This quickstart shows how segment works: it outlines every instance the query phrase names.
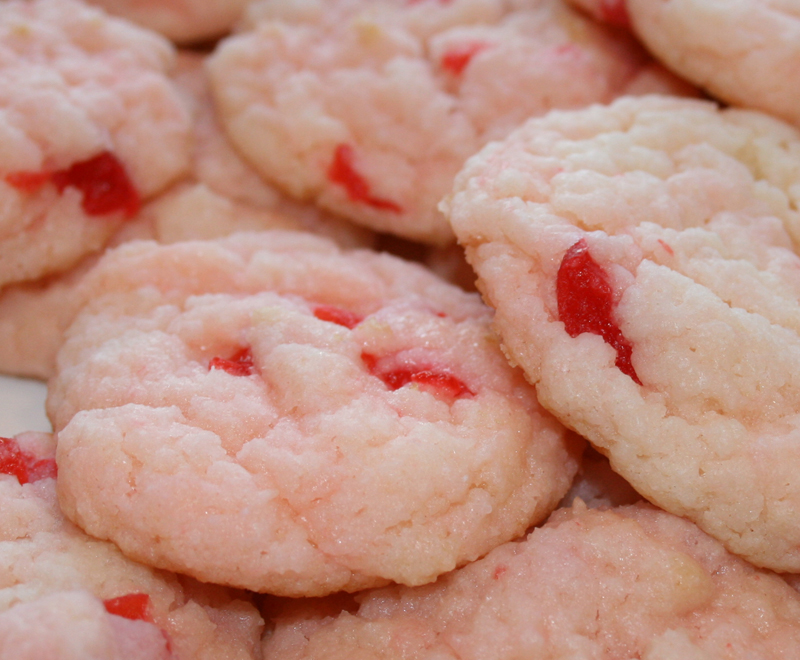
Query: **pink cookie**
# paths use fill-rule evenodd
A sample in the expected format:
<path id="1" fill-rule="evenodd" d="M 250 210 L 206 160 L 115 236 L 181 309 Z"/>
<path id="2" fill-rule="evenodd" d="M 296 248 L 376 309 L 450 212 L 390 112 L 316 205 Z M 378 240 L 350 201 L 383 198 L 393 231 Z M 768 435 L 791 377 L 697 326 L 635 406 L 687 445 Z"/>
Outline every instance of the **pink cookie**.
<path id="1" fill-rule="evenodd" d="M 0 439 L 0 578 L 0 657 L 5 659 L 94 658 L 129 660 L 133 658 L 171 658 L 178 660 L 233 658 L 260 658 L 256 645 L 264 623 L 246 595 L 231 590 L 199 584 L 189 579 L 150 569 L 125 558 L 113 544 L 90 538 L 64 518 L 56 501 L 54 442 L 50 434 L 26 433 L 11 439 Z M 57 655 L 49 653 L 55 648 L 61 652 Z"/>
<path id="2" fill-rule="evenodd" d="M 252 11 L 254 28 L 222 42 L 208 61 L 212 85 L 221 120 L 237 149 L 262 175 L 296 198 L 315 201 L 321 206 L 374 229 L 433 244 L 452 243 L 452 232 L 436 207 L 464 160 L 489 140 L 501 137 L 523 120 L 556 107 L 576 107 L 626 94 L 644 73 L 652 83 L 649 59 L 634 41 L 594 24 L 556 0 L 521 3 L 504 0 L 409 1 L 403 0 L 314 2 L 292 1 L 259 5 Z M 666 75 L 655 88 L 666 93 L 675 88 Z"/>
<path id="3" fill-rule="evenodd" d="M 66 514 L 92 535 L 113 540 L 130 556 L 144 563 L 189 574 L 202 580 L 287 595 L 319 595 L 394 581 L 417 585 L 476 558 L 545 517 L 570 486 L 582 444 L 542 411 L 520 371 L 509 367 L 489 326 L 490 314 L 477 297 L 444 282 L 422 268 L 387 255 L 363 251 L 343 252 L 328 240 L 297 233 L 265 232 L 212 241 L 174 244 L 129 243 L 106 255 L 92 276 L 95 295 L 68 332 L 49 391 L 48 411 L 57 431 L 60 499 Z"/>
<path id="4" fill-rule="evenodd" d="M 800 449 L 797 444 L 800 397 L 800 258 L 795 251 L 800 243 L 800 134 L 789 126 L 760 113 L 718 109 L 713 103 L 665 97 L 631 98 L 574 112 L 556 112 L 528 123 L 505 141 L 486 148 L 468 163 L 446 205 L 454 228 L 479 276 L 479 287 L 497 312 L 495 324 L 512 359 L 523 367 L 544 405 L 610 457 L 612 467 L 649 500 L 678 515 L 687 516 L 734 551 L 757 564 L 783 571 L 800 572 Z"/>
<path id="5" fill-rule="evenodd" d="M 308 205 L 295 202 L 264 182 L 235 152 L 216 122 L 205 79 L 202 56 L 185 52 L 179 54 L 177 70 L 172 77 L 191 113 L 193 132 L 192 166 L 189 175 L 148 203 L 109 240 L 108 246 L 118 245 L 127 240 L 147 238 L 166 243 L 188 240 L 216 238 L 240 231 L 256 231 L 268 229 L 304 230 L 329 236 L 345 247 L 369 247 L 375 243 L 375 236 L 365 229 Z M 36 281 L 7 286 L 0 290 L 0 373 L 45 379 L 53 375 L 56 354 L 63 340 L 63 334 L 89 295 L 82 281 L 99 256 L 92 253 L 68 271 Z M 455 266 L 449 260 L 442 268 Z"/>
<path id="6" fill-rule="evenodd" d="M 435 585 L 413 588 L 393 587 L 357 595 L 358 608 L 330 617 L 317 605 L 305 616 L 298 610 L 277 620 L 274 630 L 265 637 L 264 657 L 297 660 L 304 658 L 402 658 L 406 660 L 501 660 L 527 658 L 612 660 L 624 657 L 648 660 L 794 658 L 800 645 L 800 596 L 778 576 L 757 569 L 730 554 L 690 522 L 643 504 L 609 510 L 587 509 L 582 506 L 557 511 L 546 525 L 533 531 L 525 541 L 505 544 L 475 563 L 441 578 Z"/>
<path id="7" fill-rule="evenodd" d="M 0 4 L 0 144 L 0 198 L 3 210 L 0 222 L 0 286 L 67 269 L 87 253 L 99 250 L 124 219 L 134 216 L 142 202 L 182 175 L 188 166 L 190 120 L 166 75 L 175 54 L 167 41 L 72 0 L 37 0 L 29 2 L 10 1 Z"/>

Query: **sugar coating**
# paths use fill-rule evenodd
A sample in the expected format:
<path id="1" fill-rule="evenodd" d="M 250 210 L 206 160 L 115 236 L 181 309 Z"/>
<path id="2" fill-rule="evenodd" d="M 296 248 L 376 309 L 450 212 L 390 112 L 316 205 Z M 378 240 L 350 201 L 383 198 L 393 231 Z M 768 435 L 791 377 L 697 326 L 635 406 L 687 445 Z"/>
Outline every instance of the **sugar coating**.
<path id="1" fill-rule="evenodd" d="M 515 658 L 569 658 L 666 660 L 720 658 L 728 659 L 794 657 L 800 641 L 800 596 L 776 575 L 756 569 L 732 554 L 690 522 L 643 504 L 607 510 L 576 507 L 558 510 L 547 524 L 535 530 L 522 542 L 504 544 L 483 559 L 441 578 L 435 585 L 413 588 L 392 587 L 358 595 L 358 611 L 320 618 L 314 611 L 308 619 L 299 613 L 279 619 L 273 632 L 265 637 L 264 657 L 290 660 L 333 657 L 484 660 Z"/>
<path id="2" fill-rule="evenodd" d="M 168 41 L 71 0 L 38 0 L 31 2 L 8 1 L 0 4 L 0 203 L 0 286 L 68 268 L 84 254 L 100 249 L 125 216 L 121 210 L 93 215 L 83 209 L 83 193 L 71 184 L 61 191 L 50 181 L 27 189 L 10 183 L 14 175 L 35 176 L 63 170 L 107 152 L 118 161 L 141 199 L 150 197 L 181 175 L 188 165 L 190 119 L 165 74 L 174 57 Z"/>
<path id="3" fill-rule="evenodd" d="M 633 40 L 609 32 L 554 0 L 521 3 L 508 0 L 467 0 L 406 2 L 402 0 L 316 2 L 257 3 L 251 11 L 250 30 L 224 40 L 208 60 L 213 92 L 222 123 L 237 149 L 263 176 L 296 198 L 308 200 L 371 228 L 427 243 L 444 244 L 453 241 L 452 231 L 435 207 L 465 159 L 489 140 L 500 137 L 529 116 L 542 114 L 553 107 L 577 107 L 625 94 L 646 69 L 651 85 L 664 92 L 673 90 L 672 81 L 653 82 L 648 58 Z"/>
<path id="4" fill-rule="evenodd" d="M 330 241 L 301 233 L 265 232 L 216 240 L 160 246 L 145 242 L 129 243 L 108 254 L 94 271 L 92 300 L 70 329 L 58 357 L 58 373 L 50 382 L 47 407 L 58 436 L 60 502 L 67 515 L 92 535 L 113 540 L 128 555 L 147 564 L 187 573 L 202 580 L 285 595 L 320 595 L 394 581 L 418 585 L 483 554 L 545 517 L 567 490 L 577 467 L 581 444 L 539 407 L 532 388 L 508 365 L 489 326 L 490 314 L 477 297 L 449 285 L 419 266 L 370 251 L 343 252 Z M 220 359 L 234 361 L 243 348 L 251 352 L 253 366 L 240 376 L 216 366 Z M 345 324 L 324 319 L 319 306 L 364 319 Z M 403 371 L 432 373 L 431 380 L 402 382 Z M 391 373 L 401 377 L 393 389 Z"/>
<path id="5" fill-rule="evenodd" d="M 795 85 L 787 82 L 793 80 L 800 65 L 800 6 L 792 0 L 625 0 L 632 29 L 653 54 L 668 67 L 727 103 L 760 110 L 800 125 L 800 96 Z"/>
<path id="6" fill-rule="evenodd" d="M 21 485 L 16 476 L 0 474 L 0 565 L 0 658 L 135 658 L 136 640 L 146 641 L 147 658 L 173 657 L 182 659 L 237 660 L 260 657 L 256 646 L 264 623 L 246 594 L 208 585 L 140 565 L 124 557 L 113 544 L 90 538 L 65 519 L 58 506 L 55 479 L 47 478 Z M 102 601 L 136 593 L 149 594 L 151 623 L 106 615 Z M 15 438 L 20 448 L 41 459 L 52 458 L 56 449 L 51 434 L 25 433 Z M 62 648 L 65 655 L 45 655 L 47 648 Z M 164 633 L 174 655 L 165 655 Z"/>
<path id="7" fill-rule="evenodd" d="M 523 367 L 545 406 L 610 457 L 612 467 L 648 499 L 674 513 L 689 517 L 732 550 L 763 566 L 800 573 L 800 483 L 796 478 L 800 361 L 800 259 L 795 252 L 800 241 L 800 135 L 789 126 L 756 112 L 720 109 L 708 102 L 647 96 L 550 116 L 530 122 L 507 140 L 487 148 L 468 163 L 446 205 L 455 230 L 479 276 L 479 287 L 496 311 L 496 326 L 512 359 Z M 586 331 L 570 337 L 560 316 L 556 289 L 560 266 L 568 250 L 582 240 L 608 283 L 612 321 L 632 347 L 631 364 L 642 386 L 616 366 L 617 352 L 598 335 Z"/>
<path id="8" fill-rule="evenodd" d="M 219 38 L 229 31 L 240 17 L 249 0 L 160 0 L 156 2 L 149 0 L 88 0 L 88 4 L 96 5 L 111 13 L 158 32 L 177 43 L 184 44 L 192 44 Z"/>

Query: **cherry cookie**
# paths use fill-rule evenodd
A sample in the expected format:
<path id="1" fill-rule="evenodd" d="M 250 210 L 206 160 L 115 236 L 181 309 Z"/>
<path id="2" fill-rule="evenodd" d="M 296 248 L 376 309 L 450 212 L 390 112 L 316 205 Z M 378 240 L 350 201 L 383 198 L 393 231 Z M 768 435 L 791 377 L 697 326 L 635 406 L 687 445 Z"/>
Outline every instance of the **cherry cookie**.
<path id="1" fill-rule="evenodd" d="M 143 200 L 155 194 L 184 173 L 189 164 L 190 119 L 166 74 L 175 57 L 171 45 L 160 37 L 72 0 L 9 1 L 0 3 L 0 204 L 0 286 L 67 269 L 87 253 L 100 249 L 124 219 L 134 217 Z"/>
<path id="2" fill-rule="evenodd" d="M 261 174 L 294 197 L 308 200 L 375 230 L 433 244 L 451 243 L 453 234 L 436 206 L 464 161 L 486 142 L 504 135 L 523 120 L 556 107 L 579 107 L 596 101 L 608 101 L 638 85 L 643 74 L 651 91 L 670 92 L 678 87 L 665 71 L 653 76 L 650 59 L 630 37 L 611 33 L 555 0 L 522 3 L 505 0 L 368 0 L 321 2 L 292 1 L 259 3 L 251 12 L 253 28 L 223 41 L 208 60 L 212 87 L 222 123 L 237 149 Z"/>
<path id="3" fill-rule="evenodd" d="M 26 433 L 13 438 L 0 438 L 0 555 L 3 568 L 0 583 L 0 659 L 39 660 L 45 658 L 115 660 L 217 660 L 221 658 L 260 658 L 258 643 L 264 623 L 247 595 L 223 588 L 202 585 L 190 579 L 150 569 L 125 558 L 113 544 L 88 537 L 64 518 L 57 504 L 55 446 L 51 434 Z"/>
<path id="4" fill-rule="evenodd" d="M 512 360 L 523 367 L 544 406 L 610 457 L 612 466 L 649 500 L 675 514 L 687 516 L 731 550 L 764 567 L 800 573 L 800 450 L 797 411 L 800 405 L 800 257 L 795 253 L 800 242 L 800 135 L 789 126 L 757 112 L 720 109 L 710 102 L 654 96 L 622 99 L 614 103 L 532 120 L 505 141 L 489 146 L 467 163 L 445 208 L 479 278 L 479 287 L 496 312 L 496 327 Z"/>
<path id="5" fill-rule="evenodd" d="M 343 252 L 330 241 L 301 233 L 264 232 L 167 246 L 135 241 L 108 253 L 91 275 L 96 294 L 69 330 L 48 395 L 48 412 L 58 434 L 59 495 L 66 514 L 93 536 L 112 540 L 131 558 L 213 582 L 284 595 L 317 595 L 398 581 L 407 584 L 425 583 L 517 536 L 549 513 L 568 489 L 583 445 L 542 410 L 520 371 L 509 367 L 489 326 L 490 314 L 478 297 L 445 283 L 423 268 L 387 255 L 364 251 Z"/>
<path id="6" fill-rule="evenodd" d="M 536 529 L 524 541 L 504 544 L 486 557 L 440 579 L 434 586 L 385 588 L 356 596 L 356 605 L 334 616 L 322 616 L 318 606 L 305 615 L 300 607 L 277 620 L 274 630 L 265 638 L 264 656 L 286 660 L 357 657 L 361 659 L 400 658 L 411 660 L 505 660 L 509 658 L 543 658 L 563 660 L 570 658 L 640 658 L 647 660 L 718 658 L 733 659 L 793 657 L 800 643 L 800 596 L 777 575 L 757 569 L 731 554 L 692 523 L 645 504 L 606 510 L 578 506 L 558 510 L 544 526 Z"/>

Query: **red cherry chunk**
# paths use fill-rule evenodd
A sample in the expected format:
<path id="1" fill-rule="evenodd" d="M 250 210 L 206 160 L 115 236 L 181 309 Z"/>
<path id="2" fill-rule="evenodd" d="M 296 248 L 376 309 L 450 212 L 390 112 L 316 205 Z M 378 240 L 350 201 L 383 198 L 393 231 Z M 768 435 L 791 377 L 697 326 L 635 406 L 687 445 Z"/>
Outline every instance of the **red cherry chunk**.
<path id="1" fill-rule="evenodd" d="M 76 187 L 83 194 L 82 207 L 88 215 L 102 215 L 122 210 L 128 218 L 135 215 L 141 206 L 141 200 L 138 192 L 131 181 L 124 167 L 110 151 L 105 151 L 91 158 L 74 163 L 68 168 L 54 172 L 51 179 L 61 193 L 68 186 Z"/>
<path id="2" fill-rule="evenodd" d="M 631 29 L 631 23 L 629 14 L 627 9 L 626 0 L 602 0 L 600 7 L 600 16 L 603 21 L 613 26 Z"/>
<path id="3" fill-rule="evenodd" d="M 14 438 L 0 438 L 0 473 L 16 476 L 20 484 L 24 484 L 37 481 L 46 478 L 55 478 L 57 474 L 57 467 L 54 459 L 38 459 L 32 454 L 21 449 Z"/>
<path id="4" fill-rule="evenodd" d="M 152 623 L 153 622 L 150 612 L 151 603 L 150 596 L 145 593 L 133 593 L 102 601 L 108 613 L 126 618 L 132 620 L 141 620 Z"/>
<path id="5" fill-rule="evenodd" d="M 559 318 L 564 323 L 566 331 L 572 338 L 586 332 L 599 335 L 617 351 L 616 366 L 638 384 L 642 384 L 634 370 L 631 360 L 632 352 L 632 345 L 624 336 L 613 318 L 613 293 L 605 272 L 590 254 L 585 239 L 581 239 L 569 248 L 562 259 L 557 276 L 557 301 Z"/>
<path id="6" fill-rule="evenodd" d="M 437 393 L 448 398 L 456 398 L 464 396 L 474 396 L 474 392 L 461 380 L 449 372 L 428 367 L 406 365 L 386 368 L 382 366 L 379 358 L 375 355 L 363 352 L 361 356 L 364 363 L 371 374 L 381 379 L 387 387 L 394 391 L 410 383 L 415 383 L 431 389 Z"/>
<path id="7" fill-rule="evenodd" d="M 220 369 L 234 376 L 248 376 L 253 374 L 255 370 L 252 353 L 250 348 L 246 347 L 241 349 L 229 358 L 213 357 L 209 363 L 209 370 L 216 369 Z"/>
<path id="8" fill-rule="evenodd" d="M 460 75 L 472 59 L 477 53 L 487 48 L 488 44 L 477 42 L 473 42 L 459 46 L 448 51 L 442 56 L 441 65 L 444 69 L 455 75 Z"/>
<path id="9" fill-rule="evenodd" d="M 363 321 L 363 317 L 349 310 L 330 305 L 317 305 L 314 310 L 314 315 L 317 319 L 338 324 L 349 329 L 352 329 Z"/>
<path id="10" fill-rule="evenodd" d="M 352 146 L 345 144 L 340 144 L 335 149 L 333 159 L 327 171 L 327 177 L 331 182 L 343 187 L 351 201 L 362 203 L 377 209 L 398 213 L 402 212 L 401 206 L 392 201 L 373 196 L 368 181 L 355 169 L 355 153 Z"/>
<path id="11" fill-rule="evenodd" d="M 10 173 L 5 176 L 5 181 L 14 187 L 26 193 L 34 193 L 51 180 L 52 174 L 49 172 L 18 171 Z"/>

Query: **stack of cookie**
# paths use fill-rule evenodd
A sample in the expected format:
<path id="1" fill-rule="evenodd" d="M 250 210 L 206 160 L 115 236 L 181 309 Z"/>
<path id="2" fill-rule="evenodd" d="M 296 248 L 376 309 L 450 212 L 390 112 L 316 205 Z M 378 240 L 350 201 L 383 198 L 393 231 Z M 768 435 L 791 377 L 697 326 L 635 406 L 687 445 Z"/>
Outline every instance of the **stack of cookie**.
<path id="1" fill-rule="evenodd" d="M 5 229 L 0 239 L 0 370 L 45 380 L 52 433 L 0 438 L 0 659 L 521 658 L 800 658 L 800 494 L 798 434 L 800 351 L 800 132 L 787 72 L 800 64 L 800 12 L 779 3 L 627 0 L 372 0 L 258 0 L 237 3 L 7 0 L 0 10 L 0 191 Z"/>

